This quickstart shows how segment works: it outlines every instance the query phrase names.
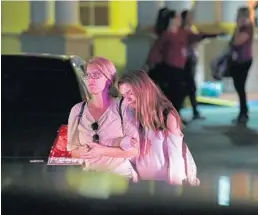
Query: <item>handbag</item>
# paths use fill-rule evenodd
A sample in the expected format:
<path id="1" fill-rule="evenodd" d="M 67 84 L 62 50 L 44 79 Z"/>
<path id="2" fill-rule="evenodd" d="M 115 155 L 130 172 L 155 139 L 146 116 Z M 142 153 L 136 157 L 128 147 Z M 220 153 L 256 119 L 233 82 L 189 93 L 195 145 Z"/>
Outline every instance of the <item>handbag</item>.
<path id="1" fill-rule="evenodd" d="M 219 80 L 219 81 L 226 77 L 231 77 L 231 71 L 232 57 L 232 53 L 231 49 L 226 49 L 228 50 L 224 51 L 211 62 L 211 67 L 212 75 L 215 80 Z"/>
<path id="2" fill-rule="evenodd" d="M 199 186 L 200 182 L 200 181 L 197 176 L 197 167 L 193 157 L 187 145 L 182 138 L 177 137 L 174 135 L 168 135 L 166 139 L 169 162 L 170 163 L 169 168 L 170 180 L 174 181 L 173 180 L 173 177 L 176 176 L 176 178 L 181 178 L 186 175 L 186 179 L 183 180 L 183 184 L 185 184 L 193 186 Z M 168 113 L 169 115 L 169 110 L 165 110 L 164 113 L 164 119 L 167 124 Z M 178 149 L 182 150 L 180 155 Z"/>
<path id="3" fill-rule="evenodd" d="M 78 158 L 74 158 L 71 156 L 71 152 L 67 151 L 67 136 L 68 126 L 66 125 L 61 125 L 58 131 L 58 133 L 50 152 L 47 165 L 82 165 L 84 161 L 83 159 Z M 78 117 L 78 122 L 77 126 L 78 126 L 82 117 L 84 109 L 86 102 L 83 102 Z"/>

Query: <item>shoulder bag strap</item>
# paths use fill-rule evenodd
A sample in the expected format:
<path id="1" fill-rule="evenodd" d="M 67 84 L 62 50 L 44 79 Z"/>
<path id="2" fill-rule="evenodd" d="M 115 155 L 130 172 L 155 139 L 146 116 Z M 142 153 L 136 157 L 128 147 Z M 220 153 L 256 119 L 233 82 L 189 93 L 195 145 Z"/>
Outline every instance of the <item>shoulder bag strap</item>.
<path id="1" fill-rule="evenodd" d="M 86 103 L 86 101 L 84 101 L 81 106 L 81 107 L 78 117 L 78 125 L 79 125 L 83 114 Z"/>

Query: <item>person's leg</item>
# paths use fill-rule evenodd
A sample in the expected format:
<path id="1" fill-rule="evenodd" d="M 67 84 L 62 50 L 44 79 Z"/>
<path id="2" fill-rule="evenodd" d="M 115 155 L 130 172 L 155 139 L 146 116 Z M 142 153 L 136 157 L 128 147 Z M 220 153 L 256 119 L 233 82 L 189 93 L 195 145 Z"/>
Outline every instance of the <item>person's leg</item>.
<path id="1" fill-rule="evenodd" d="M 205 119 L 205 117 L 201 116 L 200 112 L 198 111 L 197 104 L 198 106 L 196 93 L 197 89 L 195 80 L 196 68 L 196 62 L 192 62 L 191 68 L 189 75 L 189 85 L 190 89 L 189 92 L 189 96 L 191 104 L 193 111 L 193 119 Z"/>
<path id="2" fill-rule="evenodd" d="M 232 73 L 234 74 L 232 74 L 234 86 L 239 98 L 240 108 L 239 116 L 238 117 L 237 122 L 247 122 L 248 118 L 248 111 L 246 94 L 245 87 L 248 74 L 248 72 L 252 63 L 252 61 L 247 61 L 249 62 L 241 63 L 235 63 L 233 64 Z"/>
<path id="3" fill-rule="evenodd" d="M 174 68 L 174 75 L 172 83 L 173 83 L 173 91 L 171 91 L 173 94 L 174 101 L 174 105 L 176 109 L 180 116 L 180 110 L 182 109 L 184 102 L 185 99 L 188 93 L 187 83 L 186 81 L 185 70 L 178 68 Z M 186 125 L 187 125 L 187 121 L 183 119 L 182 120 L 183 124 Z"/>
<path id="4" fill-rule="evenodd" d="M 189 96 L 189 97 L 193 112 L 193 119 L 204 119 L 204 117 L 202 117 L 197 109 L 196 91 L 195 75 L 196 61 L 190 58 L 191 59 L 188 59 L 184 69 L 186 85 L 187 95 L 185 96 Z"/>
<path id="5" fill-rule="evenodd" d="M 175 108 L 178 112 L 180 111 L 181 97 L 182 92 L 181 89 L 181 79 L 182 73 L 179 72 L 177 68 L 169 66 L 166 65 L 166 66 L 163 71 L 164 76 L 162 85 L 161 89 L 162 87 L 163 92 L 171 102 Z"/>
<path id="6" fill-rule="evenodd" d="M 193 116 L 195 116 L 199 115 L 199 112 L 197 110 L 196 91 L 195 76 L 195 71 L 196 63 L 191 60 L 190 59 L 187 68 L 186 66 L 187 78 L 187 83 L 189 91 L 189 95 L 190 101 L 193 111 Z"/>
<path id="7" fill-rule="evenodd" d="M 172 98 L 172 94 L 169 92 L 173 91 L 173 84 L 172 84 L 170 79 L 174 80 L 173 79 L 173 73 L 170 67 L 163 63 L 163 64 L 160 65 L 158 71 L 159 69 L 159 87 L 165 96 L 173 103 L 174 99 Z"/>

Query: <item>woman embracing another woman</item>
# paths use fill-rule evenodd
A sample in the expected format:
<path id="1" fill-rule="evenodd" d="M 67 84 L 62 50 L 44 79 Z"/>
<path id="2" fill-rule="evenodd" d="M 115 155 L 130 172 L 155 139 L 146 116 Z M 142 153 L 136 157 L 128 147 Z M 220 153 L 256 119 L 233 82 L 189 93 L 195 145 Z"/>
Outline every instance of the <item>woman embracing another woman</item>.
<path id="1" fill-rule="evenodd" d="M 151 79 L 145 71 L 140 70 L 136 70 L 124 74 L 118 82 L 118 87 L 120 92 L 124 99 L 124 103 L 132 108 L 136 118 L 139 122 L 140 144 L 140 153 L 134 160 L 137 172 L 141 180 L 153 180 L 168 181 L 170 184 L 181 185 L 185 182 L 192 185 L 198 185 L 199 181 L 196 175 L 196 167 L 193 159 L 187 147 L 183 141 L 184 136 L 181 131 L 181 121 L 178 113 L 171 103 Z"/>

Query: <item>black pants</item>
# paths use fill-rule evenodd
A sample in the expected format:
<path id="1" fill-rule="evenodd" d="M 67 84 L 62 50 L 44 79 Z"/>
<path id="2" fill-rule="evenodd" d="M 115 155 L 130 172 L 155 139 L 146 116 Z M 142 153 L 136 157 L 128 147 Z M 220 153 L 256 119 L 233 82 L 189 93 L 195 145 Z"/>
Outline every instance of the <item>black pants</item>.
<path id="1" fill-rule="evenodd" d="M 239 98 L 240 106 L 240 115 L 247 115 L 248 113 L 247 101 L 245 88 L 246 82 L 248 76 L 248 72 L 252 64 L 252 60 L 249 60 L 249 61 L 238 63 L 240 62 L 232 62 L 231 65 L 231 73 L 233 80 L 234 86 Z"/>
<path id="2" fill-rule="evenodd" d="M 194 115 L 198 114 L 197 108 L 196 91 L 196 84 L 195 80 L 196 68 L 196 64 L 197 62 L 191 58 L 188 58 L 188 59 L 185 66 L 184 72 L 186 84 L 187 94 L 189 96 L 192 108 L 193 108 L 193 113 Z"/>
<path id="3" fill-rule="evenodd" d="M 184 75 L 184 70 L 179 68 L 169 66 L 169 65 L 163 63 L 161 64 L 156 66 L 155 70 L 152 71 L 154 72 L 150 75 L 153 80 L 158 84 L 160 88 L 167 97 L 172 103 L 177 111 L 179 112 L 182 107 L 186 93 L 186 85 Z"/>

